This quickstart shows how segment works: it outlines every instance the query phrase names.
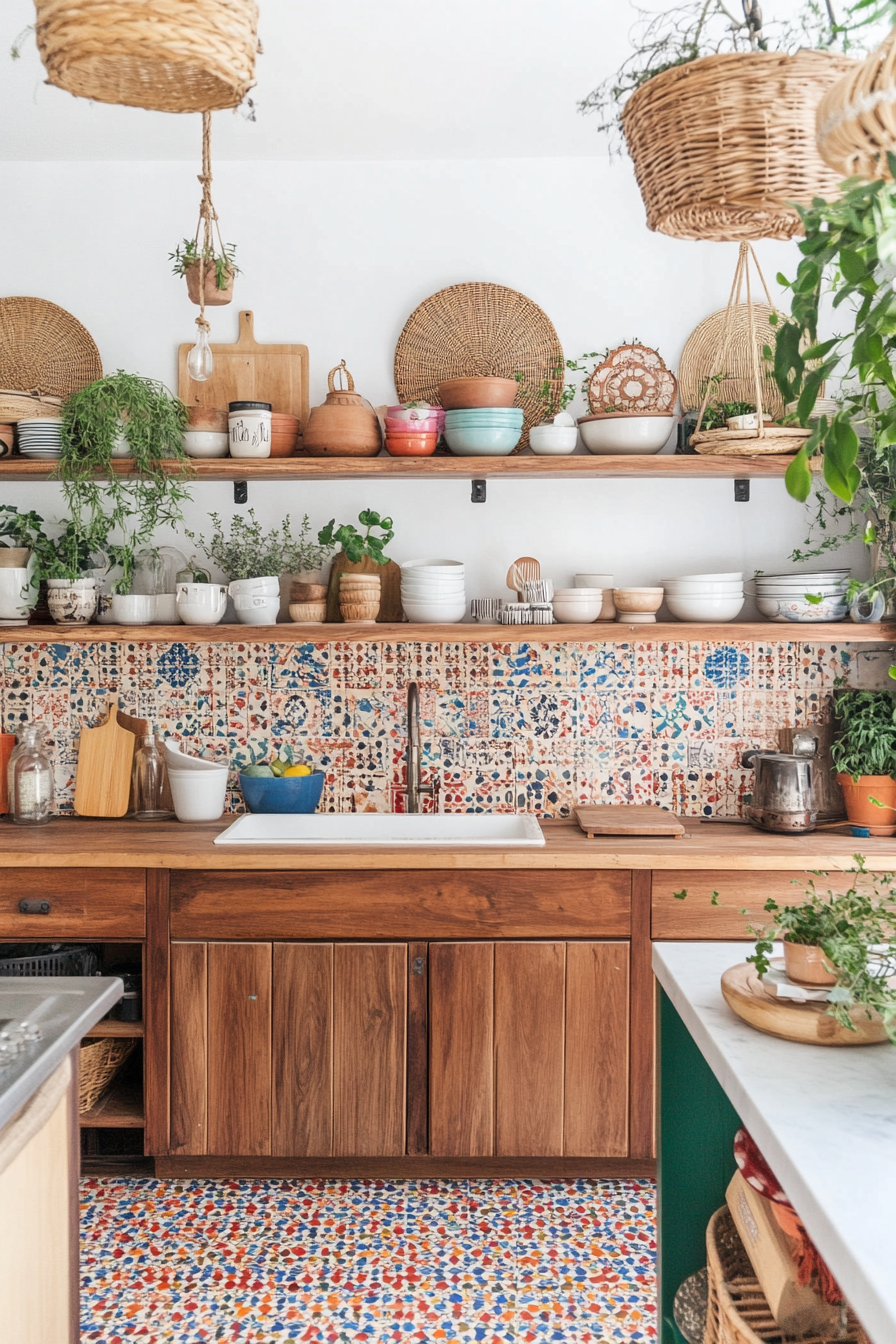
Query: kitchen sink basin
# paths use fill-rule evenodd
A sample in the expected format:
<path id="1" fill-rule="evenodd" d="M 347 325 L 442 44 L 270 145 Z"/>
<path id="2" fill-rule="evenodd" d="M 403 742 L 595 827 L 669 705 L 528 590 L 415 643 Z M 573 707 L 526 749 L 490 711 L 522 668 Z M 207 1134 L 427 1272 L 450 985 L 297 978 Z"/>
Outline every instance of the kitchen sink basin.
<path id="1" fill-rule="evenodd" d="M 279 845 L 340 846 L 363 845 L 432 847 L 437 846 L 512 847 L 545 845 L 544 837 L 536 817 L 504 814 L 322 814 L 250 814 L 242 816 L 216 838 L 215 843 L 229 845 Z"/>

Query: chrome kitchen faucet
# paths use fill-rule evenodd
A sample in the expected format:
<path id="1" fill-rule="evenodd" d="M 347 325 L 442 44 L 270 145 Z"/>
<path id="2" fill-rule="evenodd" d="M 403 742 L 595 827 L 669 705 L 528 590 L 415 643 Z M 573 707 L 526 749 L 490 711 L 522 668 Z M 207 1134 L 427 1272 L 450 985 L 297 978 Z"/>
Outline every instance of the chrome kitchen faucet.
<path id="1" fill-rule="evenodd" d="M 422 811 L 421 796 L 426 794 L 432 797 L 435 811 L 439 810 L 440 785 L 437 777 L 430 785 L 421 785 L 421 760 L 419 687 L 415 680 L 407 686 L 407 732 L 408 742 L 406 756 L 406 809 L 408 813 L 418 813 Z"/>

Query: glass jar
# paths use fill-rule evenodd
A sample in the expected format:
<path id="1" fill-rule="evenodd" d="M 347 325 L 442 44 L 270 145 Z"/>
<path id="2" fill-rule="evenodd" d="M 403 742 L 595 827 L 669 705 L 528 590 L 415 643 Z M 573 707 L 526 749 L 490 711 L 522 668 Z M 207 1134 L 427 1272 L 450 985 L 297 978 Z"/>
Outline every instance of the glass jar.
<path id="1" fill-rule="evenodd" d="M 151 732 L 141 737 L 135 754 L 133 776 L 134 820 L 150 821 L 171 819 L 174 815 L 172 810 L 164 806 L 163 800 L 167 783 L 167 766 L 158 748 L 154 734 Z"/>
<path id="2" fill-rule="evenodd" d="M 8 769 L 10 813 L 14 822 L 21 825 L 40 825 L 50 821 L 53 801 L 53 764 L 50 752 L 45 740 L 46 728 L 40 724 L 28 724 L 21 729 L 18 735 L 17 744 L 10 757 Z"/>

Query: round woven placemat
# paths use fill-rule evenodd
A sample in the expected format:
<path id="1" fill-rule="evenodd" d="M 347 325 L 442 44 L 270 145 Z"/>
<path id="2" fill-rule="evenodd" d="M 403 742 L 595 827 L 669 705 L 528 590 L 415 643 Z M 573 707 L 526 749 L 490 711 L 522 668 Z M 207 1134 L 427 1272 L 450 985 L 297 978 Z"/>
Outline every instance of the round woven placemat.
<path id="1" fill-rule="evenodd" d="M 524 390 L 517 395 L 516 404 L 524 409 L 524 427 L 517 453 L 528 444 L 528 429 L 543 420 L 546 412 L 539 394 L 543 381 L 555 381 L 555 372 L 563 363 L 563 352 L 555 328 L 543 310 L 523 294 L 500 285 L 486 282 L 471 282 L 446 287 L 422 302 L 408 318 L 396 347 L 394 375 L 399 402 L 414 400 L 438 401 L 437 383 L 454 377 L 485 376 L 514 377 L 519 371 L 525 375 Z M 556 381 L 557 391 L 563 383 L 563 374 Z"/>
<path id="2" fill-rule="evenodd" d="M 102 367 L 98 350 L 89 332 L 66 310 L 48 301 L 30 297 L 0 297 L 0 388 L 65 398 L 73 392 L 102 377 Z"/>
<path id="3" fill-rule="evenodd" d="M 682 408 L 685 412 L 699 408 L 703 394 L 705 380 L 713 371 L 722 355 L 721 347 L 724 340 L 726 308 L 712 314 L 698 325 L 687 339 L 678 367 L 678 382 Z M 724 370 L 729 376 L 720 381 L 718 399 L 727 402 L 744 401 L 755 404 L 755 384 L 749 344 L 749 305 L 744 303 L 736 305 L 732 314 L 732 333 Z M 774 348 L 776 329 L 768 320 L 773 310 L 768 305 L 753 303 L 756 339 L 763 376 L 762 388 L 763 409 L 775 419 L 784 414 L 784 404 L 770 369 L 764 363 L 761 350 L 765 344 Z"/>
<path id="4" fill-rule="evenodd" d="M 765 426 L 763 435 L 759 436 L 755 431 L 721 429 L 696 432 L 690 437 L 690 443 L 697 453 L 705 455 L 743 457 L 790 454 L 797 452 L 810 435 L 810 429 L 798 427 Z"/>

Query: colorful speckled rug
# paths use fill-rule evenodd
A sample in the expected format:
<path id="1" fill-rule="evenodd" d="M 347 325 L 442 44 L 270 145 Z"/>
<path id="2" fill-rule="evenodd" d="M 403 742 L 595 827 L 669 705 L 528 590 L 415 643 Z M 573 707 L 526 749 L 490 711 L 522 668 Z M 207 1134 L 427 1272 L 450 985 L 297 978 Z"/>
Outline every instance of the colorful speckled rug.
<path id="1" fill-rule="evenodd" d="M 82 1344 L 235 1342 L 257 1344 L 291 1340 L 320 1344 L 378 1344 L 382 1341 L 499 1341 L 583 1344 L 656 1340 L 654 1190 L 650 1181 L 300 1181 L 178 1181 L 90 1178 L 82 1183 Z"/>

